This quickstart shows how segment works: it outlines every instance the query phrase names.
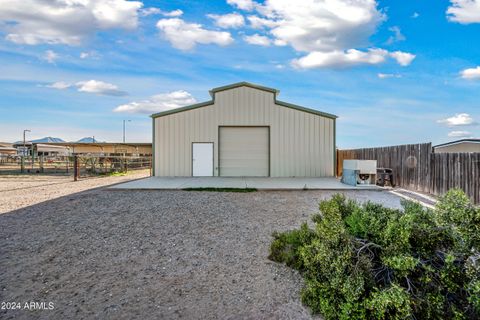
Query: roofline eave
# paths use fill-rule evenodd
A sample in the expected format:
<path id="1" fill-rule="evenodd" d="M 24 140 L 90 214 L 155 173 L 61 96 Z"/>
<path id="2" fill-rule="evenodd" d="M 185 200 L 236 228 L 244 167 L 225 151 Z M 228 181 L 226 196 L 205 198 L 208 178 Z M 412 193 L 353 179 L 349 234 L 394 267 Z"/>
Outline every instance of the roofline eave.
<path id="1" fill-rule="evenodd" d="M 286 102 L 278 100 L 276 98 L 280 90 L 261 86 L 253 84 L 246 82 L 237 83 L 221 87 L 214 88 L 209 91 L 213 99 L 207 101 L 173 109 L 160 112 L 150 115 L 151 118 L 156 118 L 177 113 L 191 110 L 215 104 L 215 93 L 222 91 L 227 90 L 234 88 L 245 86 L 269 92 L 274 93 L 274 104 L 285 107 L 291 108 L 296 110 L 305 112 L 328 118 L 335 120 L 338 116 L 328 113 Z"/>

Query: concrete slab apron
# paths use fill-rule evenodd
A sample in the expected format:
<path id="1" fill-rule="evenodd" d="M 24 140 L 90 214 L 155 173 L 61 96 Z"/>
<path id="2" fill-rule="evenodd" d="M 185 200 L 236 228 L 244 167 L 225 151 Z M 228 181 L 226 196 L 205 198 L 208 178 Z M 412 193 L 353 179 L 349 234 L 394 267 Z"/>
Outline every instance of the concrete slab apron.
<path id="1" fill-rule="evenodd" d="M 244 177 L 227 178 L 217 177 L 193 177 L 188 179 L 180 188 L 207 188 L 205 187 L 212 188 L 246 188 L 247 186 Z"/>
<path id="2" fill-rule="evenodd" d="M 111 187 L 111 189 L 174 189 L 197 188 L 255 188 L 261 190 L 300 190 L 304 189 L 315 190 L 350 190 L 373 189 L 379 190 L 380 188 L 374 186 L 356 187 L 344 184 L 335 178 L 266 178 L 244 177 L 152 177 L 116 185 Z"/>

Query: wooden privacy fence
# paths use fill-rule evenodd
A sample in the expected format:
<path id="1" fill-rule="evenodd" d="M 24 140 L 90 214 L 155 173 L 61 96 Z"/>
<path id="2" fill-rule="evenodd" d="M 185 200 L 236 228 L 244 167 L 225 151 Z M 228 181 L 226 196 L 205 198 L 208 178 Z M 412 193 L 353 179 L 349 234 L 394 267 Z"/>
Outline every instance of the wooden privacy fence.
<path id="1" fill-rule="evenodd" d="M 455 188 L 459 188 L 465 191 L 465 192 L 476 204 L 480 204 L 480 153 L 433 153 L 431 156 L 431 180 L 430 193 L 437 195 L 443 195 L 450 189 Z"/>
<path id="2" fill-rule="evenodd" d="M 480 180 L 480 153 L 432 153 L 432 147 L 431 143 L 424 143 L 422 144 L 414 144 L 373 148 L 368 148 L 348 150 L 337 150 L 337 175 L 341 177 L 343 161 L 345 159 L 377 160 L 377 167 L 391 168 L 394 172 L 395 184 L 402 187 L 410 190 L 423 192 L 438 195 L 442 195 L 452 188 L 461 188 L 475 203 L 480 204 L 480 192 L 479 188 Z"/>
<path id="3" fill-rule="evenodd" d="M 412 190 L 424 192 L 429 192 L 430 188 L 430 155 L 432 151 L 432 146 L 430 142 L 423 144 L 414 144 L 394 146 L 374 148 L 369 148 L 349 150 L 337 150 L 337 174 L 341 177 L 342 171 L 343 160 L 348 159 L 377 160 L 377 167 L 392 168 L 394 172 L 394 181 L 396 185 Z"/>

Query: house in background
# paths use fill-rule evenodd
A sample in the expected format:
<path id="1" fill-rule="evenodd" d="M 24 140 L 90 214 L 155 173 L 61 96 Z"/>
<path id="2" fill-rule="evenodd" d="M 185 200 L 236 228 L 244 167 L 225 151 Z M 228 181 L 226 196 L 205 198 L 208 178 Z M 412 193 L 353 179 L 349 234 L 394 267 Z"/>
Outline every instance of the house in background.
<path id="1" fill-rule="evenodd" d="M 153 172 L 155 176 L 222 176 L 233 177 L 238 176 L 279 177 L 333 177 L 335 173 L 335 154 L 336 116 L 334 115 L 277 100 L 279 90 L 244 82 L 225 86 L 210 90 L 211 100 L 206 102 L 153 114 L 153 145 L 154 165 Z"/>
<path id="2" fill-rule="evenodd" d="M 99 142 L 92 143 L 82 142 L 51 142 L 39 143 L 27 141 L 25 144 L 27 154 L 31 155 L 33 148 L 33 154 L 36 156 L 69 156 L 74 154 L 85 155 L 110 156 L 151 156 L 152 152 L 152 143 L 121 143 Z M 13 144 L 13 147 L 17 148 L 18 154 L 22 154 L 23 142 L 18 142 Z"/>
<path id="3" fill-rule="evenodd" d="M 12 143 L 8 143 L 0 142 L 0 159 L 4 157 L 6 157 L 13 156 L 17 154 L 17 152 L 16 148 L 14 148 Z"/>
<path id="4" fill-rule="evenodd" d="M 69 150 L 66 146 L 56 145 L 56 143 L 41 143 L 29 141 L 24 142 L 26 143 L 21 142 L 17 142 L 13 144 L 17 151 L 17 155 L 31 156 L 33 150 L 33 155 L 38 156 L 69 156 Z"/>
<path id="5" fill-rule="evenodd" d="M 462 139 L 460 140 L 454 141 L 434 146 L 434 153 L 472 153 L 470 152 L 476 153 L 480 153 L 480 139 Z"/>
<path id="6" fill-rule="evenodd" d="M 125 143 L 103 142 L 59 142 L 57 143 L 47 143 L 47 145 L 59 147 L 60 146 L 68 148 L 70 154 L 96 155 L 107 156 L 120 156 L 124 155 L 129 156 L 151 156 L 152 152 L 152 143 Z"/>

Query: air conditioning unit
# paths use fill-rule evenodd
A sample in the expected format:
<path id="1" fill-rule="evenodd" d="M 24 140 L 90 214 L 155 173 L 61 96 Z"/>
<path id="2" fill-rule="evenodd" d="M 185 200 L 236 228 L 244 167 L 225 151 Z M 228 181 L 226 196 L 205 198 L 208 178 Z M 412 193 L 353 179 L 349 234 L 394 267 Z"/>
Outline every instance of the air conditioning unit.
<path id="1" fill-rule="evenodd" d="M 342 179 L 342 183 L 355 186 L 365 186 L 376 185 L 377 160 L 344 160 L 343 163 Z"/>

